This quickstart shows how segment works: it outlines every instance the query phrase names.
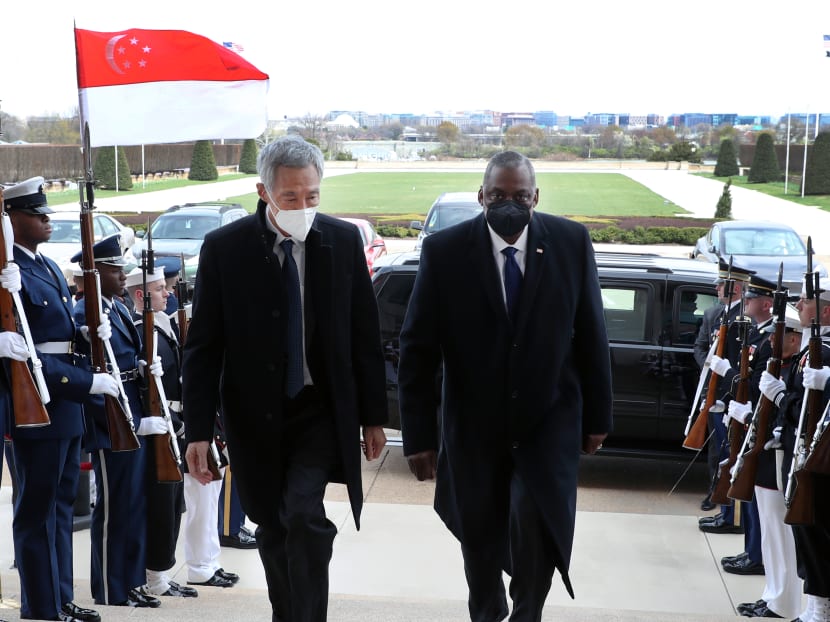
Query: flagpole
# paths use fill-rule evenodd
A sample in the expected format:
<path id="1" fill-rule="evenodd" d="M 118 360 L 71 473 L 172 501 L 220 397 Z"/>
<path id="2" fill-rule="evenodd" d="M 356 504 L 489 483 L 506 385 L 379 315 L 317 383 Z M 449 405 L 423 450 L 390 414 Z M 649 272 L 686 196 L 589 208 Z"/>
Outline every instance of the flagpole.
<path id="1" fill-rule="evenodd" d="M 809 106 L 807 109 L 805 125 L 804 147 L 803 162 L 802 176 L 801 183 L 801 197 L 804 198 L 805 194 L 806 169 L 807 157 L 808 138 L 809 132 Z"/>
<path id="2" fill-rule="evenodd" d="M 791 115 L 788 108 L 787 115 L 787 134 L 786 145 L 785 168 L 784 191 L 785 196 L 788 192 L 788 177 L 790 156 L 791 122 Z"/>
<path id="3" fill-rule="evenodd" d="M 141 146 L 142 174 L 142 188 L 146 188 L 146 178 L 145 155 L 145 147 L 143 143 Z"/>
<path id="4" fill-rule="evenodd" d="M 115 172 L 115 188 L 116 194 L 119 190 L 119 174 L 118 165 L 117 146 L 114 146 Z"/>

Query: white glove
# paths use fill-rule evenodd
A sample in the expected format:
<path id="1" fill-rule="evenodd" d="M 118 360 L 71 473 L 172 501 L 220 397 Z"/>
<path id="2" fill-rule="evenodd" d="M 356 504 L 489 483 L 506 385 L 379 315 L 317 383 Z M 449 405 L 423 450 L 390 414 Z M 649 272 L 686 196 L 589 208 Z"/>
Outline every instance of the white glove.
<path id="1" fill-rule="evenodd" d="M 22 288 L 19 268 L 16 263 L 10 262 L 7 266 L 0 271 L 0 286 L 12 293 L 19 292 Z"/>
<path id="2" fill-rule="evenodd" d="M 747 418 L 751 415 L 753 411 L 751 402 L 747 403 L 741 403 L 736 400 L 732 400 L 729 405 L 728 412 L 728 416 L 742 424 L 746 423 Z"/>
<path id="3" fill-rule="evenodd" d="M 100 323 L 98 327 L 97 332 L 98 338 L 104 341 L 109 340 L 112 334 L 111 325 L 109 318 L 104 314 L 102 314 L 99 319 L 100 319 Z"/>
<path id="4" fill-rule="evenodd" d="M 726 408 L 724 402 L 720 400 L 716 400 L 711 406 L 709 410 L 710 413 L 723 413 Z"/>
<path id="5" fill-rule="evenodd" d="M 25 339 L 18 333 L 11 331 L 0 332 L 0 357 L 13 359 L 19 361 L 26 361 L 30 355 Z"/>
<path id="6" fill-rule="evenodd" d="M 776 449 L 782 447 L 781 439 L 782 431 L 782 427 L 778 426 L 773 429 L 772 433 L 772 437 L 766 442 L 764 446 L 764 450 Z"/>
<path id="7" fill-rule="evenodd" d="M 142 375 L 146 377 L 146 373 L 145 368 L 149 368 L 150 374 L 154 376 L 159 377 L 163 376 L 163 371 L 161 359 L 159 356 L 155 356 L 151 364 L 148 366 L 146 360 L 138 360 L 139 368 L 142 374 Z"/>
<path id="8" fill-rule="evenodd" d="M 775 377 L 765 370 L 762 374 L 759 384 L 760 391 L 771 401 L 774 403 L 779 394 L 786 390 L 786 385 L 784 381 Z"/>
<path id="9" fill-rule="evenodd" d="M 803 386 L 808 389 L 823 391 L 830 376 L 830 367 L 826 366 L 819 369 L 816 369 L 809 367 L 804 368 L 803 373 Z"/>
<path id="10" fill-rule="evenodd" d="M 164 434 L 168 432 L 167 424 L 164 418 L 159 416 L 146 416 L 141 419 L 136 433 L 141 436 L 152 435 L 157 435 Z"/>
<path id="11" fill-rule="evenodd" d="M 712 372 L 722 377 L 732 368 L 731 363 L 726 359 L 724 359 L 716 355 L 713 355 L 710 362 L 710 368 Z"/>
<path id="12" fill-rule="evenodd" d="M 104 341 L 109 340 L 112 334 L 111 323 L 106 315 L 101 315 L 97 332 L 98 338 Z M 90 342 L 89 335 L 89 326 L 84 325 L 79 328 L 82 335 L 87 342 Z"/>
<path id="13" fill-rule="evenodd" d="M 102 373 L 94 373 L 93 378 L 92 385 L 89 392 L 91 394 L 104 394 L 116 397 L 120 395 L 119 387 L 117 382 L 110 374 Z"/>

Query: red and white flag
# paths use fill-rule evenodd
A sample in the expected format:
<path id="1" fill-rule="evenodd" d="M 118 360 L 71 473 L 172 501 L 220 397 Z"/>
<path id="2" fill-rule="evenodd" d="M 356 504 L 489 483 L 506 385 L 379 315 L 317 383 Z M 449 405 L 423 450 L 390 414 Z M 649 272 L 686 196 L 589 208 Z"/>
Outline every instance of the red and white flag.
<path id="1" fill-rule="evenodd" d="M 228 138 L 254 138 L 263 132 L 267 124 L 267 104 L 268 76 L 231 50 L 202 36 L 185 31 L 132 29 L 119 32 L 98 32 L 75 28 L 77 74 L 81 122 L 89 122 L 91 146 L 134 145 Z"/>

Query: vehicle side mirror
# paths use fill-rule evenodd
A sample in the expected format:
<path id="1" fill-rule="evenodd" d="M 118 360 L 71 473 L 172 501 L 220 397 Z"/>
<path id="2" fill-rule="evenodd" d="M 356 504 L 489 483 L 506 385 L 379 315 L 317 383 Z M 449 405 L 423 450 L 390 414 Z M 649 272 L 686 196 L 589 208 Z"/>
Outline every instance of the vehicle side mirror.
<path id="1" fill-rule="evenodd" d="M 410 224 L 410 229 L 420 230 L 418 231 L 423 230 L 423 225 L 421 221 L 413 220 Z"/>
<path id="2" fill-rule="evenodd" d="M 712 244 L 713 245 L 709 245 L 708 249 L 707 249 L 709 253 L 716 253 L 716 250 L 714 245 Z"/>
<path id="3" fill-rule="evenodd" d="M 145 236 L 145 231 L 143 230 L 136 230 L 135 233 L 135 237 L 143 239 Z"/>

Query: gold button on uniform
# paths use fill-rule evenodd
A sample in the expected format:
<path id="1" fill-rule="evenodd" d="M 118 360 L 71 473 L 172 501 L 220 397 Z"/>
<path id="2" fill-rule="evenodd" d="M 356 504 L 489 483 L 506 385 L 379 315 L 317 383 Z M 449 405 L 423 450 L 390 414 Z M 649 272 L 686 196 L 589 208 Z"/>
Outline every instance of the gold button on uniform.
<path id="1" fill-rule="evenodd" d="M 64 376 L 62 376 L 60 381 L 62 384 L 66 384 L 70 382 L 69 381 L 68 377 Z"/>

